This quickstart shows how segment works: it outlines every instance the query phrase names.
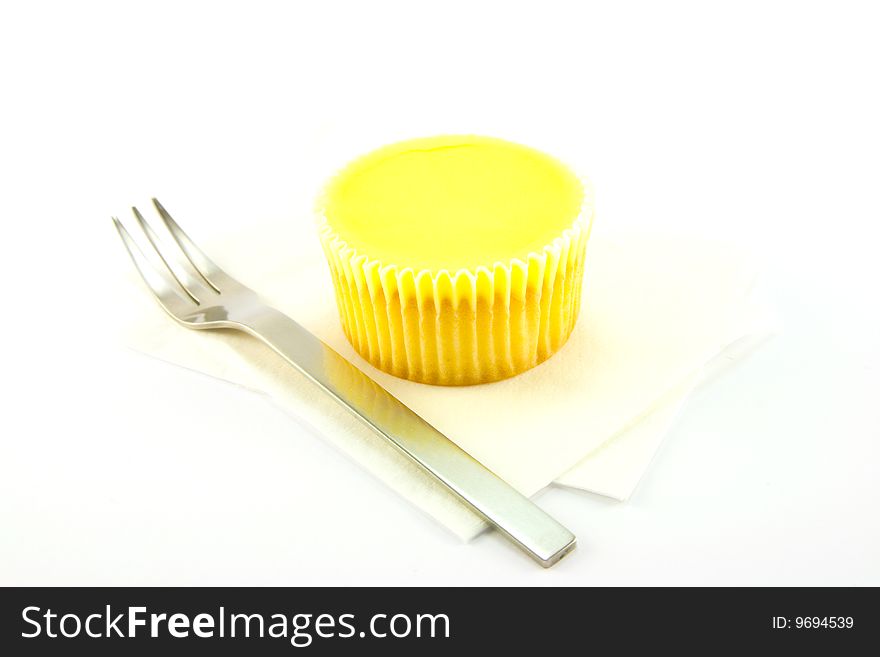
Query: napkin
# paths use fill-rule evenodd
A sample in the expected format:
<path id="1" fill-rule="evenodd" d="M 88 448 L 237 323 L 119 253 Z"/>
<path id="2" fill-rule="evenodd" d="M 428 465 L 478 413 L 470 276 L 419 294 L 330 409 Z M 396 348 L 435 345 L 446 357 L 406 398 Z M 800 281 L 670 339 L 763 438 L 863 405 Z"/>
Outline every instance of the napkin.
<path id="1" fill-rule="evenodd" d="M 553 357 L 533 369 L 509 380 L 469 387 L 436 387 L 401 380 L 375 369 L 355 352 L 342 334 L 328 272 L 310 220 L 251 228 L 233 238 L 206 244 L 206 251 L 227 271 L 318 336 L 520 492 L 529 496 L 554 482 L 625 500 L 632 492 L 692 389 L 697 385 L 707 364 L 717 360 L 732 343 L 768 335 L 773 324 L 766 306 L 752 300 L 756 275 L 750 259 L 729 244 L 676 236 L 606 232 L 598 225 L 588 245 L 582 314 L 567 344 Z M 192 331 L 176 324 L 145 298 L 125 333 L 130 346 L 159 358 L 233 382 L 265 394 L 303 425 L 325 438 L 464 540 L 483 530 L 484 522 L 403 456 L 380 439 L 257 340 L 233 331 Z"/>
<path id="2" fill-rule="evenodd" d="M 666 394 L 639 419 L 621 431 L 557 479 L 555 483 L 596 493 L 624 501 L 631 496 L 671 427 L 684 408 L 687 400 L 695 388 L 713 379 L 734 362 L 748 354 L 763 341 L 780 330 L 779 320 L 764 288 L 759 286 L 751 289 L 741 301 L 741 308 L 729 328 L 724 348 L 704 366 Z"/>

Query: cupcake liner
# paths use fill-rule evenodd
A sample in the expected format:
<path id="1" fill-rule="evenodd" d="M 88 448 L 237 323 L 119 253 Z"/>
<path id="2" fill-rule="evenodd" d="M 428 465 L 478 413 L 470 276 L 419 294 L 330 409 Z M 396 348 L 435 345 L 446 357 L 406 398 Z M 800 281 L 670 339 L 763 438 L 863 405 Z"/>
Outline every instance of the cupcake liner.
<path id="1" fill-rule="evenodd" d="M 346 242 L 331 228 L 320 204 L 317 215 L 318 230 L 332 276 L 343 331 L 355 350 L 374 366 L 393 375 L 419 382 L 440 385 L 468 385 L 499 380 L 526 371 L 553 355 L 565 343 L 575 324 L 579 312 L 585 253 L 593 218 L 592 187 L 583 180 L 584 198 L 581 209 L 571 226 L 540 251 L 487 267 L 419 271 L 370 258 Z"/>

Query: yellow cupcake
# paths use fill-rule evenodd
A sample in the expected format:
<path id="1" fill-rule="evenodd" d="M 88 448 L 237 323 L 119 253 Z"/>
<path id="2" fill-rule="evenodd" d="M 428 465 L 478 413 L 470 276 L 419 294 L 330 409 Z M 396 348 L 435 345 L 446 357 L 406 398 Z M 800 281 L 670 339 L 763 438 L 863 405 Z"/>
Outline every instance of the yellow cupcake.
<path id="1" fill-rule="evenodd" d="M 397 376 L 430 384 L 461 385 L 489 382 L 518 374 L 547 359 L 565 343 L 578 316 L 585 250 L 593 215 L 590 188 L 559 161 L 531 148 L 498 139 L 473 136 L 444 136 L 399 142 L 363 156 L 346 167 L 328 185 L 318 205 L 320 236 L 330 267 L 343 329 L 355 349 L 374 366 Z"/>

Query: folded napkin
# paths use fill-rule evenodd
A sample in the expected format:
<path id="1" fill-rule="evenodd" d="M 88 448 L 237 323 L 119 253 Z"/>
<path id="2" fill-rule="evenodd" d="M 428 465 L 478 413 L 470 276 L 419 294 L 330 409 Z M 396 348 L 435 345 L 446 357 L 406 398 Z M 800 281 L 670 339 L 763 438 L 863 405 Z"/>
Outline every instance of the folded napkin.
<path id="1" fill-rule="evenodd" d="M 583 302 L 579 322 L 563 350 L 534 369 L 505 381 L 471 387 L 435 387 L 402 380 L 378 371 L 356 354 L 342 333 L 327 268 L 310 220 L 249 230 L 233 239 L 205 246 L 214 260 L 268 301 L 313 332 L 514 487 L 529 497 L 553 481 L 624 500 L 631 494 L 677 414 L 709 362 L 726 362 L 725 348 L 768 335 L 774 325 L 766 305 L 752 299 L 755 275 L 747 257 L 728 245 L 666 236 L 606 233 L 599 222 L 588 245 Z M 462 538 L 472 538 L 485 527 L 479 518 L 395 450 L 391 448 L 257 340 L 232 331 L 197 332 L 180 327 L 144 298 L 126 333 L 126 342 L 142 352 L 264 392 L 297 420 L 314 430 Z"/>

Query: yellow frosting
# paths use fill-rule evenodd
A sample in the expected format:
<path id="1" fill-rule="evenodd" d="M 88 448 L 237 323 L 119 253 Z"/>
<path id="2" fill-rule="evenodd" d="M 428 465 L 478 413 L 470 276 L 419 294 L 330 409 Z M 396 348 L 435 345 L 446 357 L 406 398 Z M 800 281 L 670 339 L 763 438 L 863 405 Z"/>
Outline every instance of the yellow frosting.
<path id="1" fill-rule="evenodd" d="M 327 190 L 324 212 L 328 222 L 340 237 L 381 262 L 405 264 L 415 270 L 470 269 L 523 257 L 544 247 L 571 226 L 582 205 L 584 193 L 580 180 L 565 166 L 540 151 L 497 139 L 471 136 L 444 136 L 407 141 L 382 148 L 357 160 L 336 177 Z"/>
<path id="2" fill-rule="evenodd" d="M 382 370 L 421 382 L 454 385 L 492 381 L 522 372 L 552 355 L 567 340 L 578 314 L 584 252 L 592 216 L 591 199 L 580 179 L 558 161 L 538 151 L 498 139 L 469 136 L 444 136 L 406 141 L 381 148 L 353 162 L 330 182 L 320 203 L 321 240 L 329 261 L 344 331 L 358 352 Z"/>

